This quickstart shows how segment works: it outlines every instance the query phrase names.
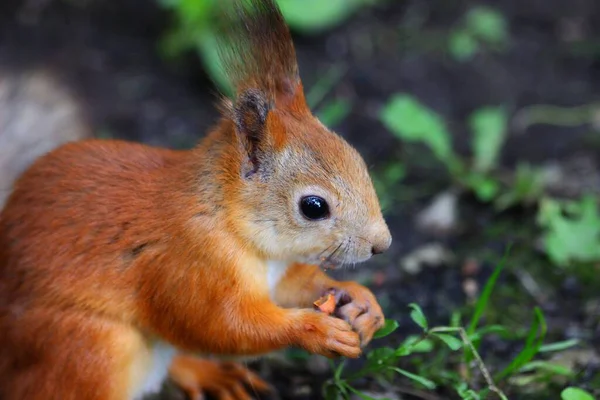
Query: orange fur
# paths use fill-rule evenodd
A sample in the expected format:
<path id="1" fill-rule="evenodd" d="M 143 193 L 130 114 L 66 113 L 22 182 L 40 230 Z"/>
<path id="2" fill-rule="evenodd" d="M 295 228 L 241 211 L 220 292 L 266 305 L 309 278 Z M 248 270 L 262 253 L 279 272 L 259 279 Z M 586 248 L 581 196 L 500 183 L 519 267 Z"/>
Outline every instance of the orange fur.
<path id="1" fill-rule="evenodd" d="M 357 357 L 384 317 L 371 293 L 361 285 L 332 281 L 314 266 L 323 259 L 334 265 L 362 262 L 389 247 L 391 238 L 363 159 L 348 143 L 322 125 L 306 108 L 289 34 L 272 0 L 240 0 L 256 8 L 245 27 L 253 45 L 246 72 L 229 68 L 239 93 L 225 110 L 221 121 L 196 148 L 186 151 L 167 150 L 123 141 L 90 140 L 67 144 L 38 159 L 14 184 L 14 189 L 0 215 L 0 396 L 4 400 L 37 399 L 119 400 L 137 397 L 160 359 L 154 351 L 157 343 L 166 343 L 184 351 L 228 356 L 257 355 L 294 345 L 325 356 Z M 327 200 L 331 214 L 319 222 L 303 218 L 299 206 L 301 197 L 315 194 Z M 331 288 L 335 292 L 340 306 L 336 316 L 328 316 L 305 307 Z M 271 264 L 292 264 L 273 292 Z M 267 60 L 275 60 L 265 76 L 253 75 L 256 68 L 267 65 Z M 262 50 L 255 47 L 266 42 Z"/>
<path id="2" fill-rule="evenodd" d="M 363 347 L 370 342 L 375 332 L 382 327 L 385 321 L 383 313 L 373 293 L 367 288 L 353 281 L 337 281 L 324 273 L 318 266 L 296 263 L 289 268 L 277 287 L 274 300 L 283 307 L 293 307 L 308 308 L 312 306 L 314 301 L 326 294 L 332 293 L 335 297 L 339 308 L 336 309 L 336 316 L 347 321 L 359 335 Z"/>
<path id="3" fill-rule="evenodd" d="M 220 362 L 213 360 L 201 359 L 185 355 L 177 356 L 170 368 L 170 376 L 177 385 L 184 390 L 190 400 L 200 400 L 204 399 L 203 393 L 209 394 L 214 398 L 220 399 L 252 400 L 245 387 L 250 388 L 253 393 L 266 392 L 270 390 L 270 386 L 254 373 L 239 364 L 231 362 Z"/>

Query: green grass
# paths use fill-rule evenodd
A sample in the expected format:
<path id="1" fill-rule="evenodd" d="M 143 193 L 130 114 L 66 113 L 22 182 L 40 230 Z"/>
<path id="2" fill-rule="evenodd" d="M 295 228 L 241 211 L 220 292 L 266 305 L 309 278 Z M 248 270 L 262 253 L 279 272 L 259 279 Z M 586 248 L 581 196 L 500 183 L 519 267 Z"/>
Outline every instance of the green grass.
<path id="1" fill-rule="evenodd" d="M 386 387 L 392 387 L 400 380 L 420 391 L 434 391 L 439 388 L 454 388 L 455 395 L 462 399 L 509 398 L 506 392 L 514 390 L 512 382 L 527 375 L 529 384 L 549 382 L 556 376 L 571 378 L 576 372 L 542 358 L 545 353 L 564 351 L 578 345 L 578 341 L 573 340 L 544 344 L 547 330 L 544 316 L 540 308 L 534 308 L 530 328 L 525 335 L 511 334 L 508 326 L 486 324 L 484 317 L 493 302 L 493 292 L 508 260 L 510 248 L 497 265 L 477 301 L 470 311 L 471 317 L 465 326 L 460 325 L 460 315 L 456 314 L 448 326 L 431 326 L 421 308 L 415 303 L 409 305 L 409 313 L 412 320 L 422 331 L 421 335 L 408 337 L 397 347 L 375 347 L 367 353 L 367 364 L 359 370 L 346 375 L 344 361 L 333 365 L 333 377 L 324 385 L 323 392 L 327 399 L 348 399 L 351 393 L 365 399 L 372 399 L 353 384 L 362 378 L 370 378 Z M 488 367 L 478 351 L 478 346 L 487 336 L 500 333 L 522 342 L 522 348 L 504 368 L 496 369 Z M 379 339 L 394 333 L 398 327 L 397 322 L 389 320 L 374 338 Z M 411 369 L 405 365 L 417 366 Z"/>

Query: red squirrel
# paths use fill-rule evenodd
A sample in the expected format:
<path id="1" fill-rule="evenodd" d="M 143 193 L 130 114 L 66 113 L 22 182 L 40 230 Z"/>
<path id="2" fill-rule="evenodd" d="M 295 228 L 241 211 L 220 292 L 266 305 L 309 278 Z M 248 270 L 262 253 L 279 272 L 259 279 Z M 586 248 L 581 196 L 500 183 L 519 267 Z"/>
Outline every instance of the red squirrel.
<path id="1" fill-rule="evenodd" d="M 63 144 L 36 159 L 15 182 L 0 217 L 0 400 L 115 400 L 138 399 L 157 390 L 168 375 L 194 400 L 209 392 L 219 399 L 250 399 L 242 384 L 266 391 L 267 384 L 237 363 L 196 358 L 195 353 L 220 357 L 256 356 L 293 346 L 326 356 L 360 357 L 361 350 L 384 323 L 384 314 L 370 290 L 356 283 L 334 281 L 320 267 L 337 268 L 345 264 L 362 262 L 390 248 L 391 238 L 365 163 L 359 153 L 339 136 L 325 127 L 306 105 L 290 32 L 274 0 L 235 0 L 237 13 L 228 13 L 221 33 L 223 66 L 236 93 L 220 102 L 221 120 L 194 149 L 176 151 L 116 140 L 86 139 Z M 333 316 L 313 309 L 311 303 L 326 293 L 334 293 L 339 304 Z"/>

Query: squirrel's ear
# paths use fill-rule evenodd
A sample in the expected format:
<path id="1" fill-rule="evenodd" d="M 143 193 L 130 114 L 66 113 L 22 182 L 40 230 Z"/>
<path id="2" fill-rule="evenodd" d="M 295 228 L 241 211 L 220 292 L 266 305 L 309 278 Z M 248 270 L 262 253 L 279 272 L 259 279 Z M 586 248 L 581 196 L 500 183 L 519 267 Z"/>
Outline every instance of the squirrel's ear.
<path id="1" fill-rule="evenodd" d="M 267 128 L 267 117 L 271 108 L 266 96 L 261 91 L 254 89 L 249 89 L 237 97 L 234 109 L 234 120 L 237 132 L 245 148 L 248 157 L 242 165 L 242 172 L 245 177 L 249 177 L 260 170 L 268 162 L 269 156 L 273 151 L 273 144 Z"/>

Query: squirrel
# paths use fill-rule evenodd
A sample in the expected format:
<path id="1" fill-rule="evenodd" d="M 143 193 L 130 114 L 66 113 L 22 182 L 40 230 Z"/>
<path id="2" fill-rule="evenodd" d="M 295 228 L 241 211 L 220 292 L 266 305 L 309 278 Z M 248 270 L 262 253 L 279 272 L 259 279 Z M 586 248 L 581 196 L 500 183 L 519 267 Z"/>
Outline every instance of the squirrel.
<path id="1" fill-rule="evenodd" d="M 291 35 L 275 0 L 234 0 L 235 12 L 223 12 L 224 19 L 218 20 L 221 61 L 236 93 L 220 102 L 221 119 L 192 150 L 170 150 L 127 141 L 87 138 L 61 139 L 58 131 L 47 132 L 56 137 L 56 147 L 23 162 L 0 216 L 0 400 L 114 400 L 137 399 L 157 391 L 168 376 L 192 399 L 199 400 L 207 392 L 219 399 L 249 399 L 244 384 L 262 392 L 269 385 L 240 365 L 222 358 L 255 357 L 292 346 L 323 356 L 357 358 L 384 322 L 382 310 L 371 291 L 357 282 L 333 280 L 322 269 L 363 262 L 388 249 L 392 240 L 364 160 L 352 146 L 317 120 L 306 104 Z M 333 315 L 314 310 L 311 303 L 328 292 L 335 295 L 337 307 Z M 13 148 L 19 140 L 0 130 L 0 139 Z M 47 128 L 36 126 L 38 136 Z"/>

